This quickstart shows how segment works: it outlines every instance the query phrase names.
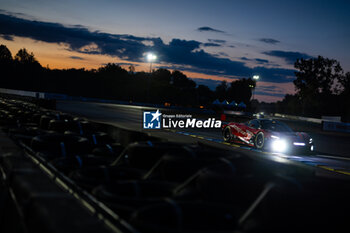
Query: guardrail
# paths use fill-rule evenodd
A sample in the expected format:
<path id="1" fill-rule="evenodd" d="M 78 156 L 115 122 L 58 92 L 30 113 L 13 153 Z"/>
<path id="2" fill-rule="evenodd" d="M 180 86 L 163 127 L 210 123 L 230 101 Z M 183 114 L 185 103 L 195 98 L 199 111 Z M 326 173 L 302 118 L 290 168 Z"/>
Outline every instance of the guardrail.
<path id="1" fill-rule="evenodd" d="M 229 110 L 224 110 L 224 114 L 229 115 L 235 116 L 250 117 L 252 116 L 252 113 L 248 112 L 237 111 Z"/>
<path id="2" fill-rule="evenodd" d="M 175 106 L 165 106 L 162 104 L 156 104 L 137 102 L 130 101 L 114 100 L 96 98 L 90 97 L 74 96 L 70 96 L 65 94 L 55 93 L 38 92 L 18 90 L 0 88 L 0 94 L 4 94 L 20 96 L 48 100 L 64 100 L 79 101 L 88 102 L 105 103 L 125 105 L 141 106 L 155 108 L 161 108 L 181 110 L 185 110 L 194 113 L 211 114 L 215 114 L 214 110 L 183 107 Z"/>
<path id="3" fill-rule="evenodd" d="M 340 117 L 336 116 L 322 116 L 322 119 L 316 118 L 311 118 L 296 116 L 284 114 L 275 113 L 274 116 L 288 119 L 305 121 L 310 122 L 321 124 L 322 124 L 322 129 L 325 131 L 341 132 L 350 133 L 350 123 L 346 123 L 340 122 Z"/>
<path id="4" fill-rule="evenodd" d="M 300 120 L 310 122 L 321 124 L 324 120 L 323 119 L 315 118 L 310 118 L 298 116 L 291 115 L 285 114 L 275 113 L 274 116 L 284 118 L 296 120 Z"/>
<path id="5" fill-rule="evenodd" d="M 8 89 L 0 88 L 0 93 L 5 94 L 15 95 L 31 97 L 36 98 L 45 98 L 45 93 L 39 92 L 26 91 L 22 90 L 18 90 Z"/>

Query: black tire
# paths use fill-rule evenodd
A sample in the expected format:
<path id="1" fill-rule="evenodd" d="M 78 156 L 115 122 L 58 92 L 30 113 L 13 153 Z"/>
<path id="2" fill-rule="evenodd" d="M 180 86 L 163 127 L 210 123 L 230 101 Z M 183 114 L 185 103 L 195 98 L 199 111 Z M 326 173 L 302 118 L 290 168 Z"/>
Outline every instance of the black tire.
<path id="1" fill-rule="evenodd" d="M 49 126 L 49 123 L 53 118 L 47 115 L 42 115 L 40 119 L 40 123 L 39 124 L 41 129 L 48 130 Z"/>
<path id="2" fill-rule="evenodd" d="M 60 120 L 53 119 L 49 121 L 48 130 L 54 131 L 59 133 L 63 133 L 66 129 L 66 125 L 67 125 L 64 121 Z"/>
<path id="3" fill-rule="evenodd" d="M 54 155 L 64 155 L 61 153 L 66 153 L 66 155 L 81 155 L 90 153 L 91 147 L 89 141 L 83 137 L 73 135 L 55 134 L 45 134 L 43 135 L 39 135 L 32 138 L 31 143 L 31 147 L 34 151 L 38 152 L 47 153 Z M 64 152 L 61 150 L 64 149 Z"/>
<path id="4" fill-rule="evenodd" d="M 258 135 L 257 133 L 254 139 L 254 147 L 258 149 L 263 149 L 265 140 L 264 135 L 264 133 L 263 132 L 259 132 Z"/>
<path id="5" fill-rule="evenodd" d="M 227 126 L 223 131 L 223 138 L 225 142 L 231 142 L 232 138 L 231 130 L 229 126 Z"/>

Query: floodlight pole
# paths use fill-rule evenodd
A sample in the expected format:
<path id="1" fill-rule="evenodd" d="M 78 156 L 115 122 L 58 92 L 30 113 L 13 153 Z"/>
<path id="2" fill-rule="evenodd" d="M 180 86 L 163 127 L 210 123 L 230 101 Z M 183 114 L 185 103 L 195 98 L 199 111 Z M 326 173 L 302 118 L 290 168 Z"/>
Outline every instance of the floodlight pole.
<path id="1" fill-rule="evenodd" d="M 260 76 L 258 75 L 254 75 L 253 78 L 254 81 L 255 79 L 256 83 L 257 85 L 257 80 L 259 80 Z M 255 86 L 253 90 L 252 102 L 254 99 L 255 89 L 256 85 Z"/>
<path id="2" fill-rule="evenodd" d="M 148 78 L 147 87 L 147 98 L 149 103 L 150 99 L 150 80 L 152 72 L 152 64 L 155 59 L 156 61 L 157 56 L 151 53 L 148 53 L 146 59 L 147 57 L 147 59 L 150 63 L 150 69 L 149 74 L 150 72 L 150 77 Z"/>

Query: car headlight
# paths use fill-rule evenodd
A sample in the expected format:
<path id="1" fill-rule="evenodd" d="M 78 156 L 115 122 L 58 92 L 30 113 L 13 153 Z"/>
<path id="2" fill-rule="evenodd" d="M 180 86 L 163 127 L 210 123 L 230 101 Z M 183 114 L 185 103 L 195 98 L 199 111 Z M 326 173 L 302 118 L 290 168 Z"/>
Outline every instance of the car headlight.
<path id="1" fill-rule="evenodd" d="M 287 142 L 285 140 L 277 139 L 275 140 L 273 140 L 271 146 L 272 146 L 272 150 L 275 152 L 282 152 L 280 153 L 286 152 L 287 148 Z"/>
<path id="2" fill-rule="evenodd" d="M 313 139 L 311 137 L 309 140 L 309 144 L 312 144 L 313 143 Z"/>

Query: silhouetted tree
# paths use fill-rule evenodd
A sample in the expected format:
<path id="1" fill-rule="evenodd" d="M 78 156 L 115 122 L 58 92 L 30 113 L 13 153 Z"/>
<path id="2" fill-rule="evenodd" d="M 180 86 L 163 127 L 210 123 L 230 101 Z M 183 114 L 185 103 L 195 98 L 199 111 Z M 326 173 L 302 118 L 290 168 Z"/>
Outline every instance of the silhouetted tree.
<path id="1" fill-rule="evenodd" d="M 1 44 L 0 47 L 0 60 L 1 64 L 8 63 L 12 62 L 13 60 L 12 55 L 10 51 L 5 45 Z"/>
<path id="2" fill-rule="evenodd" d="M 228 88 L 227 83 L 226 81 L 223 81 L 216 87 L 215 92 L 215 97 L 221 101 L 222 101 L 227 98 L 227 90 Z"/>
<path id="3" fill-rule="evenodd" d="M 11 77 L 13 69 L 13 60 L 12 55 L 9 49 L 4 45 L 0 45 L 0 70 L 1 74 L 0 83 L 2 85 L 8 86 L 9 84 L 9 78 Z"/>
<path id="4" fill-rule="evenodd" d="M 14 66 L 15 66 L 13 78 L 17 80 L 13 83 L 15 83 L 15 87 L 21 89 L 25 88 L 30 90 L 41 89 L 40 84 L 41 86 L 41 81 L 43 73 L 42 71 L 43 69 L 40 64 L 36 59 L 33 53 L 30 53 L 24 48 L 18 51 L 14 58 Z"/>
<path id="5" fill-rule="evenodd" d="M 230 86 L 227 90 L 227 98 L 231 100 L 233 100 L 237 102 L 241 102 L 242 101 L 247 104 L 249 103 L 252 96 L 252 90 L 255 88 L 256 84 L 257 83 L 250 78 L 248 79 L 242 78 L 244 79 L 241 79 L 231 82 Z"/>
<path id="6" fill-rule="evenodd" d="M 171 73 L 169 70 L 160 68 L 151 73 L 150 77 L 148 78 L 151 83 L 150 84 L 150 97 L 153 103 L 154 102 L 159 102 L 163 103 L 167 102 L 171 102 L 173 101 L 171 97 L 170 95 L 169 97 L 169 92 L 171 77 Z"/>
<path id="7" fill-rule="evenodd" d="M 214 92 L 207 87 L 208 86 L 202 85 L 198 85 L 197 90 L 197 100 L 200 105 L 206 105 L 210 103 L 214 100 Z"/>
<path id="8" fill-rule="evenodd" d="M 340 78 L 339 81 L 342 86 L 342 90 L 341 94 L 346 94 L 346 95 L 350 94 L 350 72 L 348 72 Z"/>
<path id="9" fill-rule="evenodd" d="M 340 103 L 341 101 L 343 120 L 349 122 L 350 122 L 350 72 L 347 72 L 340 80 L 341 86 L 342 84 L 343 89 L 340 95 Z"/>
<path id="10" fill-rule="evenodd" d="M 31 66 L 41 66 L 37 60 L 36 59 L 33 53 L 28 53 L 28 51 L 24 48 L 22 49 L 20 49 L 15 56 L 15 61 L 19 63 L 20 64 Z"/>
<path id="11" fill-rule="evenodd" d="M 293 95 L 287 94 L 282 101 L 278 101 L 276 104 L 276 111 L 280 113 L 285 113 L 289 114 L 298 115 L 301 113 L 301 103 L 300 98 L 297 94 Z"/>
<path id="12" fill-rule="evenodd" d="M 331 94 L 338 91 L 339 87 L 335 86 L 336 82 L 340 79 L 343 74 L 343 70 L 340 65 L 339 62 L 333 59 L 323 58 L 322 56 L 318 56 L 318 58 L 304 59 L 299 59 L 295 62 L 294 67 L 300 71 L 295 72 L 296 78 L 293 82 L 295 85 L 298 94 L 302 96 L 314 93 L 315 94 L 321 94 L 319 93 L 327 94 Z"/>
<path id="13" fill-rule="evenodd" d="M 338 94 L 340 90 L 339 81 L 343 74 L 343 71 L 338 61 L 331 59 L 325 58 L 319 55 L 318 58 L 304 59 L 299 59 L 295 62 L 294 67 L 299 70 L 295 74 L 297 78 L 293 82 L 302 105 L 302 112 L 305 114 L 315 114 L 324 113 L 324 110 L 328 109 L 332 106 L 324 107 L 331 104 L 329 100 L 335 100 L 331 95 Z"/>
<path id="14" fill-rule="evenodd" d="M 129 71 L 130 74 L 134 74 L 135 72 L 135 66 L 133 65 L 131 65 L 128 67 Z"/>
<path id="15" fill-rule="evenodd" d="M 176 70 L 171 73 L 172 78 L 172 82 L 174 86 L 179 88 L 182 89 L 191 89 L 196 87 L 196 83 L 192 80 L 188 79 L 186 75 L 181 72 L 177 70 Z"/>

